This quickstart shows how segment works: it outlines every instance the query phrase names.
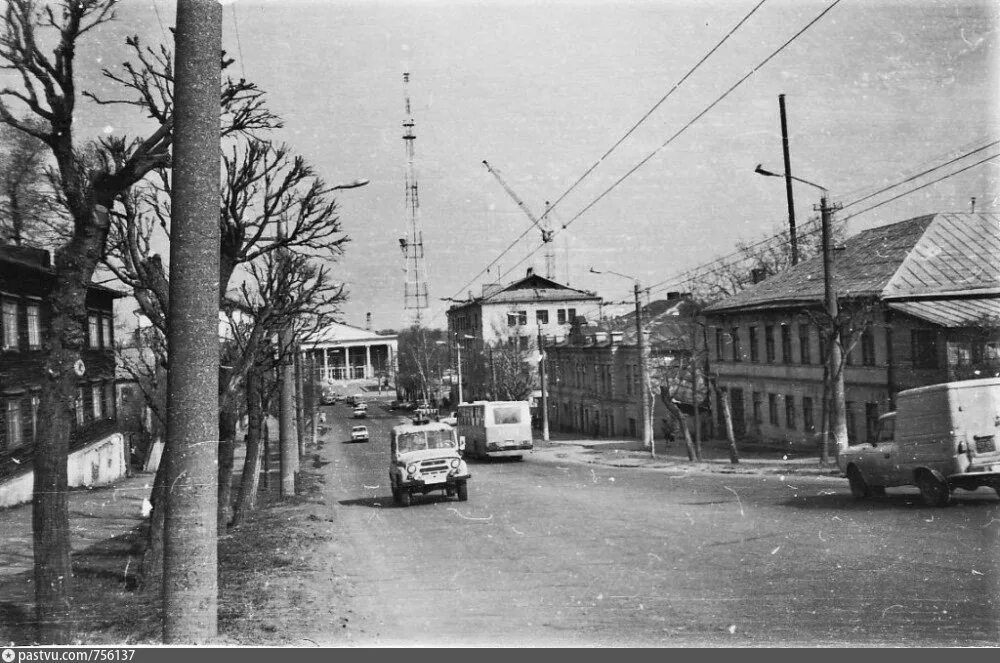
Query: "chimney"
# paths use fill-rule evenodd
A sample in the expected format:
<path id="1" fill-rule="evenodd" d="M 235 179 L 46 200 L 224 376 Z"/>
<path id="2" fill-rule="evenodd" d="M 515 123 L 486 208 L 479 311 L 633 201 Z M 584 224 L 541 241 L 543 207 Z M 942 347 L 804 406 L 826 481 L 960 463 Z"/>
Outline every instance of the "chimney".
<path id="1" fill-rule="evenodd" d="M 366 315 L 366 324 L 365 328 L 368 332 L 372 330 L 372 316 L 371 312 L 367 312 Z"/>
<path id="2" fill-rule="evenodd" d="M 526 277 L 530 277 L 534 275 L 533 267 L 528 267 L 526 271 Z"/>
<path id="3" fill-rule="evenodd" d="M 760 283 L 765 280 L 767 276 L 767 272 L 766 268 L 755 268 L 750 270 L 750 275 L 751 283 L 756 284 Z"/>
<path id="4" fill-rule="evenodd" d="M 671 292 L 667 292 L 667 301 L 671 301 L 675 300 L 680 299 L 682 293 L 675 291 Z"/>

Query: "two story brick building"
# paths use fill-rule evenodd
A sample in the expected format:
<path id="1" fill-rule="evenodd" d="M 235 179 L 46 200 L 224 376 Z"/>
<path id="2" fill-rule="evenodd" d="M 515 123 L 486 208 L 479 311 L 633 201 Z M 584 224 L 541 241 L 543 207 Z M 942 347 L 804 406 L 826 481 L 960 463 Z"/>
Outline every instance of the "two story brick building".
<path id="1" fill-rule="evenodd" d="M 0 246 L 0 507 L 31 499 L 33 449 L 38 427 L 39 397 L 44 376 L 45 348 L 50 315 L 47 299 L 54 276 L 48 251 L 26 247 Z M 115 362 L 113 320 L 113 304 L 119 292 L 93 284 L 87 292 L 88 324 L 87 345 L 76 368 L 79 376 L 70 451 L 69 478 L 71 486 L 107 483 L 126 472 L 124 441 L 117 430 L 115 400 Z"/>
<path id="2" fill-rule="evenodd" d="M 851 318 L 852 330 L 843 338 L 846 352 L 845 380 L 848 434 L 852 441 L 872 436 L 878 416 L 891 409 L 895 394 L 904 389 L 947 381 L 998 375 L 1000 365 L 1000 214 L 945 213 L 928 215 L 861 232 L 834 253 L 833 283 L 841 307 Z M 824 364 L 827 350 L 823 337 L 823 274 L 821 257 L 804 262 L 707 308 L 711 371 L 729 392 L 735 433 L 744 438 L 812 447 L 821 424 Z"/>

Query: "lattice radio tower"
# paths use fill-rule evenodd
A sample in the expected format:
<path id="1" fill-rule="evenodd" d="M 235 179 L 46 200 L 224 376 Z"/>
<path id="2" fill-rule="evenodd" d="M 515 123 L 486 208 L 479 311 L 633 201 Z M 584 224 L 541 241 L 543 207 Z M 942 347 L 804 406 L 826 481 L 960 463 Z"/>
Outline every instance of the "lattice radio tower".
<path id="1" fill-rule="evenodd" d="M 428 290 L 424 259 L 424 252 L 419 215 L 419 198 L 417 177 L 414 161 L 414 152 L 415 134 L 408 89 L 409 73 L 403 73 L 406 120 L 402 124 L 404 131 L 403 137 L 407 162 L 405 189 L 405 201 L 408 218 L 408 236 L 399 239 L 405 261 L 404 307 L 413 324 L 420 324 L 423 312 L 428 308 Z"/>

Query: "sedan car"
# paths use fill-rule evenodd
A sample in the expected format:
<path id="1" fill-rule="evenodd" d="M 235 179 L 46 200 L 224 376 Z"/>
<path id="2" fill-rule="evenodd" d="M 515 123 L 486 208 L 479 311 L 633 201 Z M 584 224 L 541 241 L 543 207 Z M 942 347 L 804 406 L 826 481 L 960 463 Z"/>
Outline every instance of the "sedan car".
<path id="1" fill-rule="evenodd" d="M 369 433 L 367 427 L 362 425 L 352 427 L 351 433 L 351 437 L 352 441 L 369 441 Z"/>

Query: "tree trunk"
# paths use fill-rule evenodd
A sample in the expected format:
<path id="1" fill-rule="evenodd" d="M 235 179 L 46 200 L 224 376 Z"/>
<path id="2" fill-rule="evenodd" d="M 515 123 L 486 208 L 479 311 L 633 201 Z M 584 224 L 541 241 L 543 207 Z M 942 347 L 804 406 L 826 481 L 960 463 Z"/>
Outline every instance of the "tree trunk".
<path id="1" fill-rule="evenodd" d="M 261 437 L 262 431 L 266 431 L 264 424 L 264 411 L 261 405 L 261 376 L 255 367 L 247 376 L 248 428 L 246 442 L 246 459 L 242 473 L 240 487 L 233 514 L 232 525 L 238 525 L 255 506 L 259 486 L 262 450 Z"/>
<path id="2" fill-rule="evenodd" d="M 164 529 L 166 496 L 166 465 L 169 452 L 165 445 L 155 476 L 150 498 L 153 508 L 151 513 L 146 543 L 141 570 L 141 585 L 146 588 L 155 587 L 159 589 L 162 584 Z"/>
<path id="3" fill-rule="evenodd" d="M 819 448 L 820 463 L 826 466 L 829 462 L 829 439 L 830 417 L 829 398 L 830 400 L 830 384 L 828 367 L 824 367 L 823 382 L 823 394 L 821 408 L 821 434 L 818 446 Z"/>
<path id="4" fill-rule="evenodd" d="M 719 389 L 719 398 L 723 413 L 726 436 L 729 443 L 729 454 L 731 464 L 738 464 L 740 461 L 733 428 L 731 411 L 730 407 L 728 389 Z"/>
<path id="5" fill-rule="evenodd" d="M 68 644 L 70 636 L 72 576 L 70 550 L 67 461 L 72 408 L 65 406 L 75 401 L 75 376 L 70 368 L 68 378 L 53 380 L 41 398 L 39 418 L 39 434 L 36 441 L 33 465 L 34 469 L 33 508 L 32 512 L 37 635 L 40 644 Z M 48 365 L 60 363 L 56 357 L 51 356 Z"/>
<path id="6" fill-rule="evenodd" d="M 668 389 L 661 387 L 660 394 L 660 398 L 669 413 L 673 416 L 679 427 L 684 441 L 689 461 L 701 461 L 700 449 L 693 444 L 686 418 L 673 401 Z"/>
<path id="7" fill-rule="evenodd" d="M 218 482 L 218 501 L 217 510 L 219 531 L 224 531 L 232 516 L 232 481 L 234 461 L 237 415 L 235 403 L 219 414 Z"/>

